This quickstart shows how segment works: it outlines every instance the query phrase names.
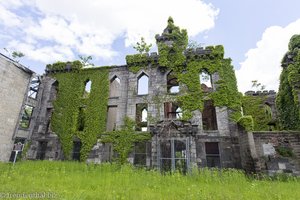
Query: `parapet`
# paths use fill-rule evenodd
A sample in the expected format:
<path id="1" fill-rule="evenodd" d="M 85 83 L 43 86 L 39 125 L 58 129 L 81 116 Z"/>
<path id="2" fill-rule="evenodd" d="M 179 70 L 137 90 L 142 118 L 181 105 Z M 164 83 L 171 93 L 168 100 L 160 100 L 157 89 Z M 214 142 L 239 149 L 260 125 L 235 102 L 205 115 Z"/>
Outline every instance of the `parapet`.
<path id="1" fill-rule="evenodd" d="M 248 96 L 263 96 L 276 95 L 276 92 L 273 90 L 265 90 L 263 91 L 249 91 L 245 92 L 245 95 Z"/>

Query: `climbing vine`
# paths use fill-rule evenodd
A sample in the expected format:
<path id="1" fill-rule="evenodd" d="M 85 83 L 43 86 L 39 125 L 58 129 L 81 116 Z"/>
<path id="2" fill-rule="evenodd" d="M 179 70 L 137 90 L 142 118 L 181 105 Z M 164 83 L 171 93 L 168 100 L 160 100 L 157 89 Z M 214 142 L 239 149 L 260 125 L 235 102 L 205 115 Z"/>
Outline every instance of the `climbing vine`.
<path id="1" fill-rule="evenodd" d="M 270 111 L 268 106 L 264 104 L 265 96 L 243 96 L 242 101 L 243 107 L 243 111 L 245 115 L 251 115 L 253 119 L 253 130 L 258 131 L 268 131 L 269 129 L 268 123 L 272 120 L 272 112 Z"/>
<path id="2" fill-rule="evenodd" d="M 68 68 L 68 66 L 70 66 L 72 70 L 79 70 L 83 68 L 83 66 L 81 62 L 77 60 L 76 61 L 70 62 L 60 62 L 60 61 L 55 63 L 46 65 L 46 70 L 51 71 L 59 70 L 58 71 L 69 69 Z"/>
<path id="3" fill-rule="evenodd" d="M 138 133 L 135 131 L 136 125 L 135 121 L 129 118 L 130 117 L 125 117 L 124 120 L 124 125 L 122 126 L 120 130 L 116 130 L 111 132 L 103 133 L 105 134 L 100 135 L 100 141 L 106 143 L 112 143 L 112 144 L 114 151 L 118 153 L 117 163 L 121 164 L 125 164 L 127 161 L 128 156 L 134 146 L 135 143 L 149 140 L 152 136 L 147 132 L 142 132 Z"/>
<path id="4" fill-rule="evenodd" d="M 158 65 L 172 71 L 177 77 L 181 87 L 180 89 L 180 93 L 177 97 L 177 102 L 180 102 L 183 110 L 183 119 L 188 121 L 192 116 L 192 112 L 198 109 L 202 112 L 204 105 L 203 99 L 212 99 L 215 106 L 226 106 L 233 110 L 230 117 L 236 122 L 241 116 L 240 111 L 242 94 L 238 93 L 236 79 L 232 64 L 231 63 L 231 59 L 224 59 L 224 48 L 220 45 L 213 47 L 214 46 L 209 46 L 202 50 L 202 53 L 195 52 L 195 49 L 187 49 L 188 41 L 187 31 L 174 25 L 174 20 L 170 17 L 168 20 L 168 24 L 162 35 L 156 35 L 158 50 L 159 54 L 158 61 Z M 199 76 L 201 70 L 206 70 L 210 74 L 218 73 L 219 79 L 215 84 L 216 88 L 214 92 L 205 96 L 202 91 Z M 138 55 L 127 56 L 126 59 L 129 66 L 129 70 L 136 73 L 144 66 L 145 68 L 150 61 L 138 54 Z"/>
<path id="5" fill-rule="evenodd" d="M 59 85 L 57 98 L 54 102 L 54 111 L 51 121 L 52 130 L 59 136 L 62 146 L 65 158 L 66 159 L 71 159 L 71 154 L 73 146 L 73 141 L 74 137 L 79 138 L 82 144 L 80 153 L 81 157 L 81 160 L 85 160 L 93 146 L 97 141 L 97 135 L 105 131 L 106 125 L 106 116 L 109 87 L 108 68 L 103 68 L 99 69 L 95 68 L 89 69 L 82 69 L 78 72 L 60 73 L 51 74 L 58 81 Z M 80 108 L 85 107 L 84 124 L 82 131 L 79 131 L 79 123 L 83 123 L 79 119 Z M 90 94 L 88 96 L 84 96 L 85 83 L 88 80 L 92 81 Z"/>
<path id="6" fill-rule="evenodd" d="M 238 119 L 237 123 L 243 127 L 244 127 L 247 132 L 250 132 L 254 130 L 254 123 L 253 119 L 251 115 L 246 115 L 248 116 L 243 116 Z"/>
<path id="7" fill-rule="evenodd" d="M 128 68 L 129 66 L 129 71 L 136 74 L 140 69 L 145 68 L 151 60 L 150 59 L 148 55 L 149 54 L 137 54 L 133 55 L 127 55 L 126 57 L 126 61 Z"/>
<path id="8" fill-rule="evenodd" d="M 282 61 L 282 66 L 283 68 L 280 77 L 280 84 L 279 89 L 276 100 L 276 104 L 278 111 L 280 124 L 282 129 L 293 130 L 300 130 L 300 87 L 300 35 L 294 35 L 291 39 L 289 43 L 289 50 L 284 57 Z"/>

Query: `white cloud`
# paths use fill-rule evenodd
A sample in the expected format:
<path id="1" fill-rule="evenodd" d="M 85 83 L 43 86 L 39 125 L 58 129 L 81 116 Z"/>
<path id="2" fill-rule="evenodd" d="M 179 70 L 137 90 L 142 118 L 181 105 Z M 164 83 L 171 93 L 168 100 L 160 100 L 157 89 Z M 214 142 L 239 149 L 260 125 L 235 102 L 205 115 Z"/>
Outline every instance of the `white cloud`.
<path id="1" fill-rule="evenodd" d="M 9 49 L 15 50 L 14 47 L 18 46 L 17 50 L 22 52 L 25 54 L 26 58 L 44 63 L 49 63 L 59 61 L 66 61 L 74 59 L 74 55 L 71 49 L 67 47 L 59 45 L 48 46 L 44 46 L 37 48 L 33 44 L 29 44 L 21 43 L 15 40 L 8 43 L 8 49 Z"/>
<path id="2" fill-rule="evenodd" d="M 284 55 L 288 49 L 288 44 L 291 37 L 295 34 L 300 34 L 300 18 L 296 21 L 291 23 L 285 27 L 276 26 L 272 26 L 266 29 L 263 34 L 261 40 L 256 43 L 256 48 L 251 49 L 246 53 L 246 57 L 245 61 L 241 63 L 241 68 L 236 71 L 239 89 L 242 92 L 244 92 L 251 89 L 251 81 L 256 80 L 266 86 L 266 89 L 271 90 L 278 90 L 279 82 L 279 78 L 281 71 L 281 61 Z"/>
<path id="3" fill-rule="evenodd" d="M 124 40 L 124 45 L 129 46 L 139 40 L 141 36 L 145 37 L 146 41 L 154 43 L 154 35 L 162 32 L 166 26 L 168 17 L 172 16 L 176 24 L 183 28 L 187 29 L 190 36 L 194 36 L 201 32 L 208 30 L 214 27 L 214 23 L 219 11 L 210 4 L 206 4 L 201 0 L 154 0 L 150 1 L 142 0 L 96 0 L 87 0 L 83 1 L 75 0 L 14 0 L 4 6 L 0 2 L 0 9 L 5 11 L 0 17 L 11 20 L 9 24 L 4 24 L 6 28 L 10 25 L 18 26 L 18 30 L 23 31 L 24 35 L 18 39 L 14 38 L 16 40 L 14 49 L 22 49 L 29 52 L 23 52 L 28 56 L 33 50 L 41 53 L 34 55 L 43 57 L 39 58 L 31 56 L 31 59 L 36 60 L 50 61 L 57 58 L 60 52 L 55 48 L 59 47 L 70 50 L 74 54 L 78 53 L 106 59 L 118 55 L 117 49 L 112 49 L 112 45 L 116 39 L 122 37 Z M 54 55 L 50 53 L 51 47 L 56 54 Z M 67 57 L 72 57 L 69 51 Z"/>
<path id="4" fill-rule="evenodd" d="M 0 3 L 0 24 L 2 23 L 4 26 L 9 27 L 19 26 L 21 25 L 21 21 L 19 17 L 15 14 L 12 12 L 8 10 L 3 6 Z"/>

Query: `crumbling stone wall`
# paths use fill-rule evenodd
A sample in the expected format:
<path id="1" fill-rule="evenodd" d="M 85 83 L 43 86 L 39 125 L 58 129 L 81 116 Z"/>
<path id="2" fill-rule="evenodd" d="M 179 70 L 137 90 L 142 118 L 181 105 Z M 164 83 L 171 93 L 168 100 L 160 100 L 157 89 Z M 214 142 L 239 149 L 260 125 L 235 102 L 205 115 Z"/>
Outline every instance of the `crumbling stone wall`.
<path id="1" fill-rule="evenodd" d="M 53 102 L 56 98 L 57 94 L 57 88 L 59 83 L 54 79 L 50 77 L 46 76 L 41 78 L 41 81 L 38 96 L 39 102 L 35 108 L 38 113 L 30 140 L 31 144 L 26 156 L 27 159 L 41 159 L 41 155 L 43 159 L 56 160 L 63 159 L 63 155 L 60 144 L 58 136 L 52 132 L 50 123 L 53 110 Z M 45 149 L 41 149 L 42 142 L 46 145 Z"/>
<path id="2" fill-rule="evenodd" d="M 284 131 L 282 132 L 253 132 L 253 136 L 257 153 L 259 159 L 259 163 L 262 169 L 269 174 L 272 174 L 280 172 L 290 173 L 296 175 L 300 175 L 300 132 L 288 132 Z"/>

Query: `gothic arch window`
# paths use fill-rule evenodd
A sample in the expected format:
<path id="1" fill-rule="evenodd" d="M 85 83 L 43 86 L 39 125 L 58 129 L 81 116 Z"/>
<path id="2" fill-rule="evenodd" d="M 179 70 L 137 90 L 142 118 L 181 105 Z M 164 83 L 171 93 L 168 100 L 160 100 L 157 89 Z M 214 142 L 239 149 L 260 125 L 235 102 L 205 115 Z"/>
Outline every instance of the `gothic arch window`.
<path id="1" fill-rule="evenodd" d="M 121 92 L 121 83 L 120 79 L 116 76 L 115 76 L 111 79 L 110 84 L 110 97 L 119 97 Z"/>
<path id="2" fill-rule="evenodd" d="M 175 102 L 165 102 L 164 104 L 164 108 L 165 118 L 170 119 L 178 119 L 182 118 L 182 110 L 180 106 L 179 107 L 179 103 Z"/>
<path id="3" fill-rule="evenodd" d="M 136 104 L 136 123 L 137 125 L 136 130 L 139 131 L 147 131 L 148 113 L 148 105 L 144 103 L 138 103 L 140 104 Z"/>
<path id="4" fill-rule="evenodd" d="M 211 76 L 206 69 L 202 69 L 199 75 L 200 82 L 202 90 L 202 91 L 207 92 L 211 92 L 213 88 L 212 85 L 212 80 Z"/>
<path id="5" fill-rule="evenodd" d="M 85 88 L 83 96 L 84 98 L 88 98 L 90 94 L 92 81 L 90 81 L 89 79 L 85 81 Z"/>
<path id="6" fill-rule="evenodd" d="M 178 80 L 174 72 L 172 70 L 167 76 L 167 89 L 168 93 L 175 94 L 173 93 L 178 93 L 179 91 L 179 85 Z"/>
<path id="7" fill-rule="evenodd" d="M 146 108 L 143 108 L 142 111 L 142 122 L 147 122 L 147 120 L 148 112 Z"/>
<path id="8" fill-rule="evenodd" d="M 137 94 L 140 95 L 144 95 L 148 94 L 149 78 L 145 73 L 142 73 L 138 78 Z"/>

